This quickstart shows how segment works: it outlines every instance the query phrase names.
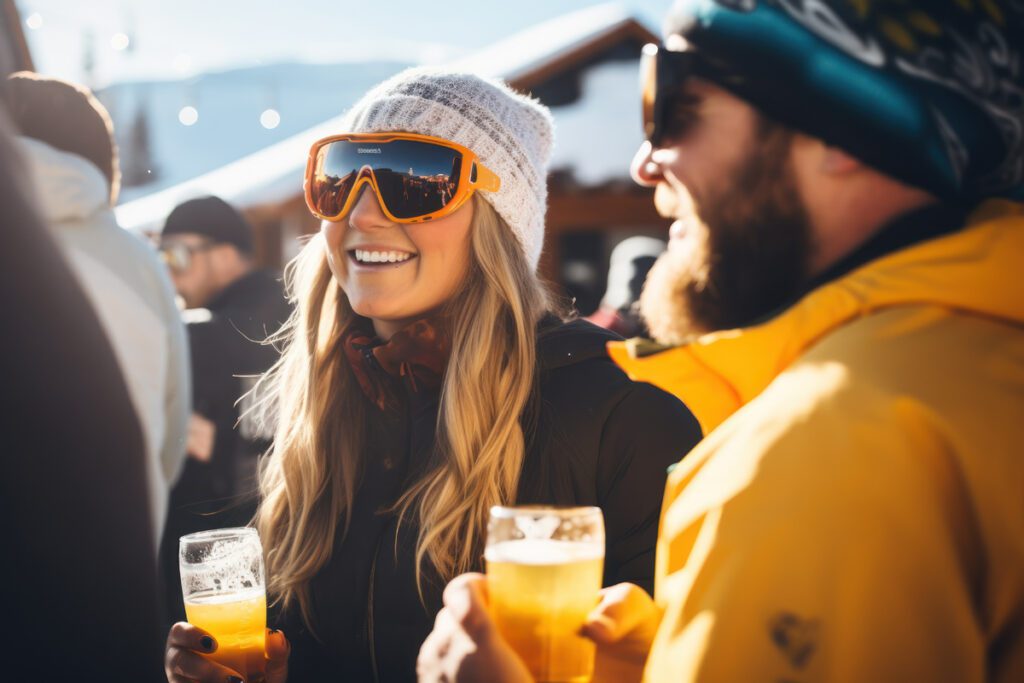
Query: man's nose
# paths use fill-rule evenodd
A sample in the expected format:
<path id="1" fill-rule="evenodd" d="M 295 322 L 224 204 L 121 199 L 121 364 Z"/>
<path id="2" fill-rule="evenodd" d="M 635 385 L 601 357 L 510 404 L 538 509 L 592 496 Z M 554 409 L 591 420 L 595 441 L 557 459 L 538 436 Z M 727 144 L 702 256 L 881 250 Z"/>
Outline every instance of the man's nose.
<path id="1" fill-rule="evenodd" d="M 370 230 L 390 226 L 392 223 L 383 212 L 376 194 L 368 184 L 364 184 L 358 191 L 359 195 L 349 215 L 349 222 L 352 227 L 361 230 Z"/>
<path id="2" fill-rule="evenodd" d="M 643 186 L 651 187 L 655 185 L 663 178 L 658 164 L 653 161 L 654 148 L 649 141 L 644 141 L 637 151 L 632 161 L 630 170 L 631 175 L 635 182 Z"/>

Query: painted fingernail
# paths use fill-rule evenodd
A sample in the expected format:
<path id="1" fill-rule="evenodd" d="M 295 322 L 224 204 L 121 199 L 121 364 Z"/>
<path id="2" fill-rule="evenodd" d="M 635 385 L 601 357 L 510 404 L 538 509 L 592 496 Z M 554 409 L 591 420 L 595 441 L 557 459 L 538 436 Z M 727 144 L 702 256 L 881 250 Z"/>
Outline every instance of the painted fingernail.
<path id="1" fill-rule="evenodd" d="M 208 636 L 203 636 L 200 640 L 200 644 L 203 649 L 211 652 L 214 646 L 214 642 L 212 638 Z"/>
<path id="2" fill-rule="evenodd" d="M 225 679 L 227 683 L 244 683 L 243 679 L 236 676 L 229 676 Z"/>

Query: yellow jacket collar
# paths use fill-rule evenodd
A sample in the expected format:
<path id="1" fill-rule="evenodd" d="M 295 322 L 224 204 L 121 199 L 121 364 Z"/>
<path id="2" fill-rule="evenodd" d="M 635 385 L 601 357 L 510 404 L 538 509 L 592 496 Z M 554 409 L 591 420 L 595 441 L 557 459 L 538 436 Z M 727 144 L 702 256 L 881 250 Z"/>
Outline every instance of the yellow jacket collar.
<path id="1" fill-rule="evenodd" d="M 711 333 L 690 343 L 647 356 L 640 355 L 634 342 L 611 342 L 608 347 L 609 355 L 635 380 L 648 382 L 680 397 L 696 415 L 706 435 L 744 404 L 753 399 L 804 351 L 827 333 L 851 320 L 885 308 L 907 305 L 932 305 L 1024 325 L 1024 279 L 1019 275 L 1024 268 L 1024 205 L 1004 200 L 989 200 L 972 213 L 965 229 L 889 254 L 815 290 L 775 318 L 754 327 Z"/>

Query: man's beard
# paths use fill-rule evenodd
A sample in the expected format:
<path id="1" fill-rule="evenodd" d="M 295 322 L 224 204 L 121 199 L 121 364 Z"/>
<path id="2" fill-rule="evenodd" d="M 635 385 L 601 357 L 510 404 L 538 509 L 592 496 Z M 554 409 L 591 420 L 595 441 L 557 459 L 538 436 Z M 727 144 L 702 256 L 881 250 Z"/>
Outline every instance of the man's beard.
<path id="1" fill-rule="evenodd" d="M 761 121 L 755 144 L 742 167 L 720 181 L 718 189 L 694 201 L 694 215 L 688 220 L 688 233 L 679 243 L 671 244 L 649 273 L 640 300 L 640 310 L 654 338 L 663 343 L 679 344 L 701 333 L 746 326 L 771 313 L 798 295 L 807 277 L 808 261 L 813 245 L 809 221 L 800 198 L 789 159 L 791 134 L 774 124 Z"/>

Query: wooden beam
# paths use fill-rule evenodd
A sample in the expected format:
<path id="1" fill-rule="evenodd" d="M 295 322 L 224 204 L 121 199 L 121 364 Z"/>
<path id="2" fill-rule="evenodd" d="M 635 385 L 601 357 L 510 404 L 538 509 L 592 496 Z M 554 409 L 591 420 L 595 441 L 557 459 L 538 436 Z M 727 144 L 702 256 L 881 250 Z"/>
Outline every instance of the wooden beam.
<path id="1" fill-rule="evenodd" d="M 653 206 L 653 191 L 639 187 L 633 190 L 615 192 L 611 190 L 551 193 L 547 216 L 548 232 L 554 234 L 584 230 L 628 229 L 633 227 L 665 225 L 666 232 L 669 221 L 659 216 Z"/>

